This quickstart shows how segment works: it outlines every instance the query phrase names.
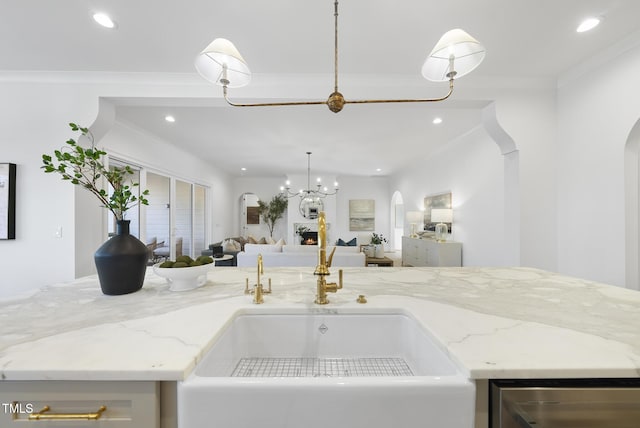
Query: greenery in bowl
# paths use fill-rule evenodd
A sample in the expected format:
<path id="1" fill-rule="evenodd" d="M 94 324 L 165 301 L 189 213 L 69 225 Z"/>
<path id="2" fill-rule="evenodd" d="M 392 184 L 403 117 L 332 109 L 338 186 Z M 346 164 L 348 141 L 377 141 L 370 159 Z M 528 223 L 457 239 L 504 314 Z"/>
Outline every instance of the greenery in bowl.
<path id="1" fill-rule="evenodd" d="M 126 211 L 139 204 L 148 205 L 148 199 L 149 191 L 145 190 L 136 195 L 135 189 L 140 184 L 126 179 L 135 173 L 129 166 L 108 168 L 101 161 L 102 157 L 108 153 L 95 147 L 93 134 L 87 128 L 79 126 L 74 123 L 68 124 L 73 131 L 78 131 L 91 142 L 91 148 L 85 148 L 81 146 L 73 139 L 66 140 L 67 147 L 55 151 L 53 156 L 45 154 L 42 155 L 44 173 L 57 173 L 61 175 L 63 180 L 69 181 L 73 184 L 81 186 L 92 193 L 99 199 L 103 206 L 111 211 L 117 220 L 124 220 Z M 109 183 L 112 189 L 110 193 L 102 187 L 103 178 Z"/>
<path id="2" fill-rule="evenodd" d="M 209 256 L 199 256 L 194 261 L 190 256 L 186 255 L 182 255 L 177 257 L 175 261 L 167 260 L 163 262 L 158 265 L 159 268 L 183 268 L 200 266 L 213 263 L 213 258 Z"/>
<path id="3" fill-rule="evenodd" d="M 383 235 L 382 234 L 378 234 L 374 232 L 373 234 L 372 232 L 371 243 L 372 244 L 377 244 L 375 245 L 386 243 L 387 241 L 387 239 L 383 237 Z"/>

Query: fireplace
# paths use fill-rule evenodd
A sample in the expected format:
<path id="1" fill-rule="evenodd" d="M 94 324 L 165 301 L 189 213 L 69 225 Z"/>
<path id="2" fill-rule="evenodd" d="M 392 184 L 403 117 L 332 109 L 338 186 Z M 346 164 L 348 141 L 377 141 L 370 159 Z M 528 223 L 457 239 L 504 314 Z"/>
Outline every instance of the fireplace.
<path id="1" fill-rule="evenodd" d="M 318 243 L 318 232 L 307 231 L 309 232 L 304 232 L 302 233 L 301 242 L 302 245 L 317 245 Z"/>

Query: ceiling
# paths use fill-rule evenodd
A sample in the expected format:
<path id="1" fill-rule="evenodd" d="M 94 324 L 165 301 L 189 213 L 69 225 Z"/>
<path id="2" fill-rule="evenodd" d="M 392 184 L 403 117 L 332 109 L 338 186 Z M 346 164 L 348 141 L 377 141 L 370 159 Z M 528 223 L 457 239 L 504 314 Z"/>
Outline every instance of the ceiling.
<path id="1" fill-rule="evenodd" d="M 217 36 L 233 40 L 255 75 L 254 84 L 283 76 L 330 76 L 333 71 L 333 2 L 329 0 L 278 0 L 264 1 L 170 0 L 3 0 L 0 10 L 0 71 L 53 71 L 195 73 L 193 62 L 196 54 Z M 115 99 L 118 120 L 139 126 L 235 175 L 275 176 L 306 171 L 306 151 L 313 151 L 312 169 L 339 175 L 383 175 L 392 174 L 408 162 L 426 158 L 445 144 L 480 124 L 480 103 L 465 102 L 462 83 L 452 99 L 443 103 L 403 105 L 348 105 L 337 116 L 322 106 L 276 108 L 236 109 L 221 104 L 219 99 L 167 99 L 139 100 Z M 487 47 L 486 59 L 470 78 L 502 78 L 553 79 L 615 43 L 638 37 L 639 0 L 453 0 L 443 1 L 421 0 L 343 0 L 340 4 L 340 74 L 398 81 L 419 76 L 421 64 L 442 34 L 452 28 L 463 28 Z M 581 20 L 592 14 L 603 18 L 601 25 L 589 33 L 579 34 L 574 31 Z M 108 12 L 117 23 L 116 30 L 101 29 L 90 17 L 96 11 Z M 333 89 L 331 78 L 319 99 L 325 99 Z M 168 125 L 163 119 L 166 114 L 172 114 L 177 122 Z M 431 122 L 434 116 L 443 117 L 443 123 L 435 127 Z"/>

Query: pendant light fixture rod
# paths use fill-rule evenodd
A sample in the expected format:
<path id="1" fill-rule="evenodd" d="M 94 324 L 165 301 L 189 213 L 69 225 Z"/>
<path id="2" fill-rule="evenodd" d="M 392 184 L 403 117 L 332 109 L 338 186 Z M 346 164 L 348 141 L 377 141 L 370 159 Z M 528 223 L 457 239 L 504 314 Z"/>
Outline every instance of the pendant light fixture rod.
<path id="1" fill-rule="evenodd" d="M 338 93 L 338 0 L 335 0 L 334 5 L 334 64 L 334 92 Z"/>
<path id="2" fill-rule="evenodd" d="M 219 79 L 214 80 L 223 86 L 223 97 L 228 104 L 235 107 L 256 107 L 310 105 L 327 105 L 331 111 L 337 113 L 342 110 L 345 104 L 402 103 L 419 103 L 444 101 L 452 95 L 454 86 L 454 79 L 458 74 L 454 67 L 455 56 L 452 52 L 448 59 L 448 67 L 444 76 L 449 82 L 449 91 L 443 96 L 435 98 L 398 99 L 346 100 L 338 90 L 338 55 L 339 51 L 338 24 L 338 0 L 334 0 L 334 92 L 324 101 L 305 101 L 254 103 L 238 103 L 231 101 L 228 97 L 228 87 L 232 86 L 227 74 L 231 72 L 226 63 L 222 63 L 222 71 Z M 462 30 L 457 29 L 446 33 L 442 38 L 423 66 L 423 76 L 430 80 L 439 81 L 447 81 L 439 78 L 442 74 L 434 78 L 431 69 L 425 71 L 428 61 L 446 62 L 447 58 L 440 54 L 447 46 L 451 53 L 452 45 L 461 44 L 475 44 L 473 49 L 460 53 L 459 58 L 474 56 L 479 56 L 471 67 L 467 63 L 459 76 L 465 75 L 479 65 L 484 57 L 484 47 Z M 234 51 L 233 59 L 242 61 L 244 73 L 250 76 L 248 68 L 238 53 Z M 235 87 L 242 86 L 247 83 L 236 83 Z M 200 56 L 206 56 L 207 52 L 206 48 Z M 200 73 L 207 78 L 206 70 Z M 455 37 L 449 35 L 456 32 Z M 212 45 L 219 39 L 215 39 Z"/>
<path id="3" fill-rule="evenodd" d="M 256 107 L 279 106 L 283 106 L 306 105 L 326 105 L 328 101 L 311 101 L 289 102 L 284 102 L 262 103 L 252 103 L 250 104 L 238 103 L 231 101 L 228 97 L 227 90 L 227 86 L 223 86 L 223 95 L 226 102 L 230 105 L 236 107 Z"/>
<path id="4" fill-rule="evenodd" d="M 311 152 L 306 152 L 306 153 L 308 157 L 308 161 L 307 176 L 307 193 L 310 193 L 310 188 L 311 190 L 310 183 L 310 158 Z"/>

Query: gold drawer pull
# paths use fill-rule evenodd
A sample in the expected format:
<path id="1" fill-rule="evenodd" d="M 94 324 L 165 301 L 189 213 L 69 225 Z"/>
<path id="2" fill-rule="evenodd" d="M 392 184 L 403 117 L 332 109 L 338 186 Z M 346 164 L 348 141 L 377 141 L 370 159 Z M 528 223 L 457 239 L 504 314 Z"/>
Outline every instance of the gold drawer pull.
<path id="1" fill-rule="evenodd" d="M 102 406 L 94 413 L 46 413 L 51 410 L 50 406 L 46 405 L 37 413 L 33 413 L 29 415 L 28 419 L 31 420 L 98 420 L 104 411 L 106 410 L 106 406 Z"/>

